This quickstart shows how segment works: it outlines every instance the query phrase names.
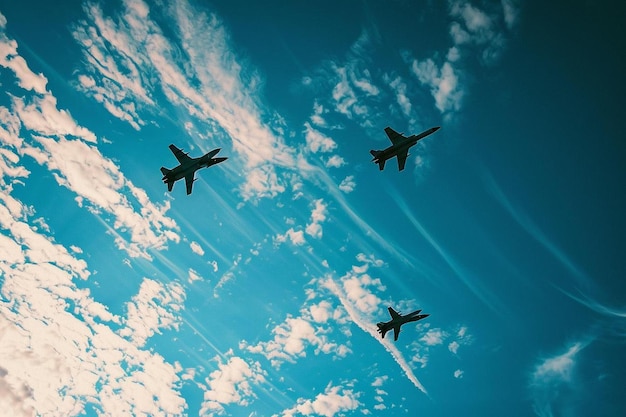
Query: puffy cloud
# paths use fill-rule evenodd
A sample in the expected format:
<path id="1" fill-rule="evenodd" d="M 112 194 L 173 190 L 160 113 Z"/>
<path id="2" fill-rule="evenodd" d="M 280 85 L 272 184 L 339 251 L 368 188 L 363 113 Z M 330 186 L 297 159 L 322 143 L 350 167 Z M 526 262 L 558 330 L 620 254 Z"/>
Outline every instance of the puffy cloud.
<path id="1" fill-rule="evenodd" d="M 345 160 L 341 156 L 335 155 L 334 155 L 330 158 L 329 158 L 325 164 L 326 167 L 331 168 L 329 167 L 337 168 L 342 166 L 345 164 Z"/>
<path id="2" fill-rule="evenodd" d="M 441 113 L 460 110 L 461 102 L 464 93 L 459 83 L 459 75 L 450 62 L 446 62 L 439 68 L 431 58 L 424 61 L 413 60 L 411 69 L 421 83 L 430 87 L 433 96 L 435 100 L 435 104 Z"/>
<path id="3" fill-rule="evenodd" d="M 0 42 L 0 66 L 10 69 L 15 75 L 17 79 L 17 84 L 22 88 L 26 90 L 31 90 L 40 94 L 46 94 L 47 78 L 42 74 L 35 74 L 28 66 L 26 60 L 17 53 L 17 42 L 7 37 L 4 32 L 7 22 L 5 17 L 0 13 Z"/>
<path id="4" fill-rule="evenodd" d="M 305 230 L 307 234 L 315 238 L 320 239 L 322 236 L 322 228 L 321 224 L 326 220 L 327 212 L 327 207 L 322 198 L 315 201 L 315 206 L 311 214 L 310 223 L 306 226 Z"/>
<path id="5" fill-rule="evenodd" d="M 110 313 L 105 306 L 94 300 L 89 290 L 77 288 L 75 280 L 87 280 L 91 274 L 85 262 L 76 258 L 50 237 L 39 233 L 28 225 L 29 210 L 2 188 L 0 192 L 0 227 L 3 231 L 2 247 L 7 249 L 0 251 L 0 273 L 3 277 L 2 286 L 2 298 L 11 302 L 0 302 L 0 357 L 4 358 L 0 371 L 0 400 L 4 411 L 16 415 L 77 415 L 85 412 L 87 403 L 92 404 L 104 415 L 146 415 L 181 414 L 187 405 L 178 390 L 180 381 L 176 369 L 157 354 L 148 351 L 115 333 L 114 328 L 118 328 L 126 320 Z M 144 291 L 135 298 L 143 299 Z M 135 322 L 130 316 L 128 322 Z"/>
<path id="6" fill-rule="evenodd" d="M 426 334 L 419 339 L 419 340 L 429 346 L 433 346 L 437 345 L 442 344 L 447 335 L 443 330 L 436 328 L 438 329 L 429 329 Z"/>
<path id="7" fill-rule="evenodd" d="M 298 415 L 316 415 L 328 417 L 332 417 L 339 414 L 343 415 L 344 412 L 356 410 L 361 404 L 358 400 L 359 394 L 350 389 L 347 389 L 329 384 L 326 388 L 324 392 L 317 395 L 314 400 L 304 399 L 300 398 L 295 406 L 282 412 L 280 416 L 287 417 L 292 417 Z"/>
<path id="8" fill-rule="evenodd" d="M 463 377 L 464 373 L 465 372 L 459 369 L 458 369 L 456 370 L 455 370 L 454 374 L 453 374 L 455 378 L 459 379 Z"/>
<path id="9" fill-rule="evenodd" d="M 190 243 L 190 247 L 193 252 L 200 256 L 203 256 L 205 252 L 204 251 L 202 247 L 196 242 L 194 241 Z"/>
<path id="10" fill-rule="evenodd" d="M 185 296 L 184 290 L 180 284 L 172 283 L 165 285 L 150 279 L 144 278 L 138 293 L 127 305 L 128 312 L 126 322 L 126 327 L 119 331 L 120 335 L 129 338 L 139 347 L 143 346 L 148 338 L 155 333 L 160 333 L 160 329 L 167 329 L 171 328 L 178 329 L 181 319 L 179 314 L 182 309 Z"/>
<path id="11" fill-rule="evenodd" d="M 329 137 L 323 134 L 319 131 L 314 128 L 307 122 L 305 125 L 305 139 L 309 150 L 314 153 L 323 152 L 323 153 L 331 151 L 337 147 L 336 142 Z"/>
<path id="12" fill-rule="evenodd" d="M 225 406 L 232 404 L 236 404 L 242 406 L 248 406 L 251 398 L 256 398 L 251 388 L 255 385 L 265 382 L 265 374 L 258 362 L 250 363 L 239 357 L 232 356 L 225 362 L 219 357 L 213 358 L 218 364 L 218 369 L 212 372 L 206 380 L 206 385 L 204 393 L 204 400 L 201 407 L 200 415 L 205 415 L 209 413 L 225 414 Z"/>
<path id="13" fill-rule="evenodd" d="M 290 227 L 285 234 L 279 234 L 275 236 L 274 241 L 277 243 L 283 243 L 289 240 L 293 244 L 297 246 L 305 245 L 306 241 L 304 237 L 304 232 L 301 230 L 297 231 Z"/>
<path id="14" fill-rule="evenodd" d="M 202 277 L 194 270 L 190 268 L 188 271 L 188 282 L 191 283 L 192 283 L 196 281 L 202 280 Z"/>
<path id="15" fill-rule="evenodd" d="M 387 375 L 383 375 L 385 376 L 376 377 L 374 381 L 371 385 L 374 387 L 379 387 L 383 385 L 389 378 Z"/>
<path id="16" fill-rule="evenodd" d="M 345 193 L 348 193 L 353 192 L 356 186 L 356 182 L 354 180 L 354 176 L 350 175 L 343 179 L 339 186 L 339 189 Z"/>
<path id="17" fill-rule="evenodd" d="M 306 348 L 310 345 L 315 347 L 314 353 L 334 354 L 340 357 L 346 356 L 350 352 L 347 346 L 329 341 L 326 331 L 322 326 L 332 317 L 336 319 L 340 318 L 335 311 L 331 311 L 331 305 L 325 301 L 313 306 L 309 309 L 303 308 L 300 317 L 287 317 L 284 322 L 275 327 L 272 331 L 274 338 L 266 342 L 261 342 L 256 345 L 252 346 L 243 341 L 241 347 L 253 353 L 259 353 L 265 356 L 275 368 L 279 368 L 284 361 L 295 363 L 297 358 L 306 356 Z"/>

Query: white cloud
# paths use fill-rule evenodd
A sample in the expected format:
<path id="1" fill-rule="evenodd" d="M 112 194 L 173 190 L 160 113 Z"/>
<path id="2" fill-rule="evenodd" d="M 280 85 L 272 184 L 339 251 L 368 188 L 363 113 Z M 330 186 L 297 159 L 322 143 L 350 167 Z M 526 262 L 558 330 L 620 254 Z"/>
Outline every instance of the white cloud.
<path id="1" fill-rule="evenodd" d="M 3 299 L 12 301 L 0 303 L 0 357 L 4 358 L 0 371 L 0 399 L 4 411 L 17 415 L 76 415 L 84 413 L 87 404 L 93 404 L 104 415 L 144 415 L 181 414 L 187 405 L 178 390 L 180 381 L 176 369 L 157 354 L 144 350 L 113 332 L 125 320 L 110 313 L 105 306 L 93 299 L 88 289 L 77 289 L 75 280 L 87 280 L 90 275 L 86 262 L 75 258 L 63 247 L 57 244 L 48 236 L 39 233 L 29 226 L 30 210 L 0 187 L 0 227 L 3 231 L 2 251 L 0 251 L 0 269 Z"/>
<path id="2" fill-rule="evenodd" d="M 456 355 L 458 351 L 460 345 L 459 344 L 457 341 L 452 341 L 448 346 L 449 351 Z"/>
<path id="3" fill-rule="evenodd" d="M 305 230 L 307 234 L 317 239 L 321 239 L 323 232 L 321 224 L 326 220 L 327 212 L 327 206 L 322 199 L 319 199 L 314 202 L 315 206 L 311 214 L 310 223 L 306 226 Z"/>
<path id="4" fill-rule="evenodd" d="M 555 415 L 563 415 L 565 411 L 571 409 L 571 403 L 582 396 L 585 390 L 585 381 L 580 379 L 576 372 L 582 351 L 591 341 L 579 341 L 571 344 L 564 353 L 540 360 L 535 366 L 530 376 L 529 388 L 533 399 L 533 407 L 537 416 L 548 417 Z"/>
<path id="5" fill-rule="evenodd" d="M 471 56 L 481 56 L 483 64 L 490 65 L 497 61 L 506 45 L 506 34 L 515 24 L 518 13 L 516 3 L 511 0 L 502 0 L 502 10 L 493 10 L 491 15 L 482 10 L 465 0 L 449 0 L 449 13 L 452 20 L 449 31 L 453 44 L 448 50 L 444 60 L 437 58 L 442 54 L 436 54 L 434 58 L 429 58 L 417 60 L 408 58 L 408 53 L 404 53 L 405 60 L 410 63 L 412 71 L 422 85 L 429 87 L 437 108 L 442 114 L 448 114 L 460 110 L 466 89 L 462 82 L 464 74 L 461 70 L 461 59 L 464 55 Z M 507 27 L 499 27 L 498 23 L 503 20 Z"/>
<path id="6" fill-rule="evenodd" d="M 331 341 L 329 334 L 332 329 L 326 326 L 331 319 L 336 324 L 344 324 L 346 320 L 343 309 L 335 307 L 327 300 L 313 302 L 317 295 L 315 291 L 309 291 L 307 300 L 300 310 L 298 318 L 288 315 L 284 321 L 272 329 L 273 339 L 266 342 L 260 342 L 255 345 L 250 345 L 244 341 L 239 344 L 241 348 L 253 353 L 261 354 L 269 360 L 273 367 L 278 368 L 285 362 L 295 363 L 298 358 L 305 357 L 309 346 L 314 346 L 314 354 L 332 354 L 336 357 L 344 357 L 351 352 L 348 346 Z"/>
<path id="7" fill-rule="evenodd" d="M 343 388 L 329 384 L 326 388 L 324 392 L 317 395 L 314 400 L 304 399 L 300 398 L 295 406 L 282 412 L 280 416 L 287 417 L 292 417 L 298 415 L 312 415 L 330 417 L 337 415 L 343 415 L 344 412 L 356 410 L 361 404 L 358 400 L 359 394 L 350 389 Z"/>
<path id="8" fill-rule="evenodd" d="M 131 256 L 141 256 L 149 259 L 147 248 L 163 249 L 169 240 L 178 241 L 177 224 L 165 215 L 169 205 L 160 207 L 151 203 L 144 191 L 134 186 L 111 160 L 103 156 L 94 145 L 97 140 L 95 134 L 75 121 L 68 111 L 57 108 L 57 100 L 50 92 L 31 89 L 21 97 L 11 96 L 11 108 L 0 111 L 0 140 L 9 147 L 13 147 L 21 154 L 28 155 L 49 169 L 58 183 L 74 192 L 79 205 L 86 205 L 89 210 L 99 215 L 105 212 L 112 216 L 114 221 L 111 231 L 115 236 L 116 244 Z M 1 33 L 0 43 L 14 43 Z M 28 133 L 21 133 L 22 126 Z"/>
<path id="9" fill-rule="evenodd" d="M 194 270 L 190 268 L 188 271 L 188 282 L 191 283 L 192 283 L 196 281 L 202 280 L 202 277 Z"/>
<path id="10" fill-rule="evenodd" d="M 193 252 L 200 256 L 203 256 L 205 252 L 204 251 L 202 247 L 197 242 L 193 241 L 190 243 L 190 247 Z"/>
<path id="11" fill-rule="evenodd" d="M 417 388 L 426 394 L 426 390 L 414 374 L 412 368 L 397 347 L 388 339 L 380 338 L 375 324 L 375 320 L 371 313 L 377 310 L 374 303 L 380 303 L 380 298 L 372 292 L 375 288 L 381 292 L 384 288 L 378 279 L 373 279 L 365 273 L 370 265 L 378 266 L 382 265 L 382 261 L 359 253 L 357 259 L 364 264 L 352 266 L 352 270 L 337 281 L 330 275 L 320 279 L 318 285 L 338 298 L 348 315 L 350 320 L 384 346 L 405 373 L 407 377 Z M 343 281 L 349 281 L 346 286 Z"/>
<path id="12" fill-rule="evenodd" d="M 436 329 L 429 329 L 426 334 L 419 339 L 419 340 L 429 346 L 433 346 L 437 345 L 442 344 L 447 335 L 445 332 L 438 328 Z"/>
<path id="13" fill-rule="evenodd" d="M 406 116 L 411 116 L 412 106 L 409 98 L 407 94 L 407 85 L 398 75 L 397 77 L 389 81 L 389 85 L 395 94 L 397 103 L 402 111 Z"/>
<path id="14" fill-rule="evenodd" d="M 329 152 L 336 148 L 337 146 L 336 142 L 313 127 L 307 122 L 305 125 L 305 139 L 309 150 L 314 153 L 322 152 L 323 153 Z"/>
<path id="15" fill-rule="evenodd" d="M 533 383 L 542 383 L 554 380 L 566 382 L 571 381 L 571 375 L 576 362 L 575 362 L 577 354 L 586 346 L 580 342 L 572 344 L 565 353 L 552 357 L 546 359 L 536 366 L 532 376 Z"/>
<path id="16" fill-rule="evenodd" d="M 297 359 L 306 356 L 307 347 L 310 345 L 315 347 L 314 354 L 334 354 L 339 357 L 345 357 L 350 351 L 346 346 L 329 341 L 326 331 L 322 325 L 332 317 L 336 317 L 335 312 L 331 312 L 330 305 L 323 302 L 308 309 L 302 308 L 300 317 L 287 317 L 284 322 L 275 327 L 272 331 L 274 338 L 267 342 L 261 342 L 251 347 L 246 342 L 242 342 L 241 347 L 253 353 L 263 354 L 275 368 L 279 368 L 284 361 L 295 363 Z"/>
<path id="17" fill-rule="evenodd" d="M 258 362 L 250 363 L 239 357 L 232 356 L 224 363 L 219 356 L 214 358 L 218 365 L 218 369 L 212 372 L 206 380 L 206 386 L 204 394 L 204 400 L 201 406 L 200 415 L 206 415 L 210 413 L 225 414 L 225 406 L 232 404 L 236 404 L 240 406 L 249 406 L 251 398 L 256 398 L 252 390 L 252 386 L 265 382 L 265 373 Z"/>
<path id="18" fill-rule="evenodd" d="M 311 121 L 315 126 L 322 127 L 327 127 L 327 123 L 323 116 L 328 110 L 325 109 L 323 105 L 322 105 L 316 101 L 313 108 L 314 112 L 312 116 L 311 117 Z"/>
<path id="19" fill-rule="evenodd" d="M 160 333 L 160 329 L 177 329 L 181 322 L 180 312 L 183 308 L 185 297 L 184 289 L 178 284 L 174 282 L 165 285 L 145 277 L 137 295 L 133 297 L 132 302 L 127 303 L 128 312 L 126 322 L 126 327 L 120 330 L 119 334 L 132 340 L 138 347 L 142 347 L 148 339 L 155 333 Z"/>
<path id="20" fill-rule="evenodd" d="M 374 387 L 379 387 L 383 385 L 389 378 L 387 375 L 382 376 L 376 377 L 374 381 L 371 385 Z"/>
<path id="21" fill-rule="evenodd" d="M 125 9 L 114 18 L 105 17 L 100 7 L 92 4 L 84 7 L 88 18 L 75 27 L 74 36 L 83 47 L 86 66 L 79 78 L 82 88 L 104 104 L 111 113 L 137 128 L 144 123 L 141 114 L 155 114 L 163 110 L 163 103 L 157 103 L 153 97 L 163 94 L 169 103 L 187 117 L 184 124 L 189 130 L 189 122 L 202 125 L 198 130 L 209 129 L 232 140 L 232 148 L 244 165 L 245 182 L 240 187 L 241 195 L 247 200 L 273 197 L 285 191 L 285 183 L 291 174 L 305 175 L 310 167 L 295 150 L 287 146 L 280 134 L 282 127 L 279 116 L 266 110 L 256 97 L 262 82 L 256 71 L 243 65 L 232 48 L 229 37 L 220 20 L 214 15 L 201 12 L 188 2 L 178 1 L 162 11 L 174 26 L 179 38 L 165 36 L 158 23 L 151 18 L 154 14 L 142 0 L 127 1 Z M 278 174 L 276 166 L 293 169 L 289 172 Z"/>
<path id="22" fill-rule="evenodd" d="M 457 369 L 454 373 L 454 377 L 458 379 L 462 378 L 464 374 L 464 371 Z"/>
<path id="23" fill-rule="evenodd" d="M 356 182 L 354 180 L 354 176 L 350 175 L 343 179 L 339 186 L 339 189 L 345 193 L 348 193 L 353 192 L 356 186 Z"/>
<path id="24" fill-rule="evenodd" d="M 300 246 L 306 243 L 304 236 L 304 231 L 300 230 L 297 231 L 291 228 L 284 234 L 279 234 L 275 236 L 274 241 L 277 243 L 283 243 L 289 240 L 293 245 Z"/>
<path id="25" fill-rule="evenodd" d="M 421 83 L 429 87 L 435 100 L 435 104 L 441 113 L 452 111 L 458 111 L 461 106 L 461 102 L 464 93 L 459 83 L 459 75 L 450 62 L 444 62 L 441 67 L 437 66 L 431 58 L 424 61 L 413 60 L 411 69 Z"/>
<path id="26" fill-rule="evenodd" d="M 5 17 L 0 12 L 0 23 L 3 23 L 0 27 L 0 66 L 10 69 L 15 75 L 17 79 L 17 84 L 22 88 L 26 90 L 31 90 L 40 94 L 46 94 L 47 78 L 42 74 L 36 74 L 29 68 L 27 63 L 24 58 L 20 56 L 17 52 L 18 47 L 17 42 L 7 37 L 4 32 L 7 22 Z"/>
<path id="27" fill-rule="evenodd" d="M 345 161 L 343 157 L 336 155 L 334 155 L 326 161 L 325 166 L 328 168 L 332 167 L 334 168 L 338 168 L 344 165 Z"/>
<path id="28" fill-rule="evenodd" d="M 510 29 L 514 28 L 517 22 L 519 15 L 519 11 L 518 4 L 517 0 L 501 0 L 504 15 L 504 19 L 507 26 Z"/>

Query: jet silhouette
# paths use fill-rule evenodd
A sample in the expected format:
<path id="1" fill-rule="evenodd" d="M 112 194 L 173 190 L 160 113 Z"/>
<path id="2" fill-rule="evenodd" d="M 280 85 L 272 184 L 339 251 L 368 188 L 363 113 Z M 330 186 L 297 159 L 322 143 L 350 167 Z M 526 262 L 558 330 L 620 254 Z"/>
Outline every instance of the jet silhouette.
<path id="1" fill-rule="evenodd" d="M 371 150 L 370 152 L 374 158 L 372 161 L 378 164 L 380 170 L 384 170 L 385 162 L 392 157 L 397 156 L 399 171 L 404 170 L 409 148 L 416 144 L 421 139 L 435 132 L 441 128 L 439 127 L 434 127 L 419 134 L 406 137 L 389 127 L 385 127 L 385 132 L 393 144 L 384 150 Z"/>
<path id="2" fill-rule="evenodd" d="M 195 172 L 199 169 L 212 166 L 229 158 L 225 157 L 213 158 L 222 148 L 217 148 L 198 158 L 192 158 L 186 153 L 172 144 L 168 146 L 180 164 L 171 170 L 161 166 L 160 170 L 163 174 L 163 182 L 167 184 L 170 193 L 175 182 L 183 178 L 185 179 L 186 189 L 187 195 L 191 194 L 193 185 Z"/>
<path id="3" fill-rule="evenodd" d="M 385 335 L 389 330 L 394 329 L 394 341 L 397 341 L 401 326 L 406 323 L 420 320 L 429 316 L 429 314 L 418 314 L 423 310 L 418 310 L 413 312 L 406 315 L 402 315 L 395 311 L 392 307 L 388 307 L 388 311 L 393 319 L 387 322 L 381 322 L 377 323 L 378 331 L 384 340 Z"/>

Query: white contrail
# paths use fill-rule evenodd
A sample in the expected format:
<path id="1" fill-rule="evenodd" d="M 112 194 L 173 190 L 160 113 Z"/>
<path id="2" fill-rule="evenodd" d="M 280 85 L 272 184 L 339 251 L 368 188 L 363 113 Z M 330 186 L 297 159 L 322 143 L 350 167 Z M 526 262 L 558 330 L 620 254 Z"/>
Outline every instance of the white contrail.
<path id="1" fill-rule="evenodd" d="M 376 340 L 380 342 L 391 355 L 405 373 L 408 379 L 419 389 L 428 396 L 427 391 L 415 375 L 409 364 L 404 358 L 401 352 L 388 340 L 381 339 L 378 334 L 375 326 L 372 324 L 357 310 L 353 306 L 347 299 L 337 284 L 332 278 L 328 277 L 324 282 L 324 286 L 330 290 L 338 298 L 353 322 L 363 330 L 372 336 Z"/>

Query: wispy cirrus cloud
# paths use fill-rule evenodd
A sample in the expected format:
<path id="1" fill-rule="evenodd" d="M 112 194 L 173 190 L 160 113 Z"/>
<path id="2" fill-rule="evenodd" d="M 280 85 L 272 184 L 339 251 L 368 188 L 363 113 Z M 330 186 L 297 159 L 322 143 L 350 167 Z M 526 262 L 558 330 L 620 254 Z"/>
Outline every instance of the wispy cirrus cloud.
<path id="1" fill-rule="evenodd" d="M 571 403 L 575 398 L 579 398 L 585 389 L 585 382 L 577 374 L 577 369 L 582 351 L 590 344 L 591 340 L 582 340 L 570 344 L 563 353 L 541 359 L 535 366 L 529 378 L 529 387 L 533 400 L 533 408 L 539 417 L 550 417 L 556 415 L 560 415 L 571 407 Z"/>
<path id="2" fill-rule="evenodd" d="M 589 288 L 591 284 L 589 279 L 579 266 L 551 239 L 541 229 L 523 210 L 520 205 L 515 205 L 497 182 L 491 173 L 485 170 L 483 176 L 485 185 L 487 189 L 524 231 L 539 243 L 567 269 L 571 275 L 581 287 Z"/>
<path id="3" fill-rule="evenodd" d="M 311 168 L 298 151 L 286 145 L 281 135 L 283 128 L 279 116 L 268 111 L 256 98 L 262 81 L 257 73 L 246 65 L 244 60 L 238 57 L 230 42 L 229 35 L 217 16 L 196 10 L 195 6 L 183 0 L 174 2 L 166 7 L 150 6 L 141 0 L 128 0 L 116 19 L 105 16 L 98 5 L 89 4 L 84 8 L 87 18 L 75 27 L 74 36 L 82 47 L 87 64 L 78 77 L 80 88 L 102 103 L 112 114 L 139 129 L 144 123 L 142 114 L 150 115 L 160 113 L 166 103 L 184 114 L 184 128 L 188 131 L 193 124 L 202 128 L 191 129 L 198 132 L 209 130 L 214 137 L 231 140 L 232 147 L 243 163 L 246 179 L 239 189 L 245 200 L 276 196 L 284 192 L 291 177 L 276 167 L 285 168 L 304 176 Z M 166 36 L 158 22 L 161 15 L 174 23 L 175 37 Z"/>
<path id="4" fill-rule="evenodd" d="M 169 205 L 160 206 L 151 202 L 145 192 L 133 184 L 110 159 L 101 154 L 96 146 L 97 140 L 96 135 L 88 129 L 78 124 L 67 110 L 59 109 L 56 96 L 27 80 L 43 77 L 34 75 L 27 65 L 8 65 L 7 61 L 18 59 L 16 42 L 6 37 L 3 25 L 0 34 L 0 50 L 9 50 L 11 59 L 0 60 L 0 67 L 10 71 L 18 81 L 18 85 L 26 88 L 22 97 L 10 96 L 11 106 L 0 111 L 0 140 L 19 154 L 31 157 L 38 163 L 47 167 L 52 173 L 58 184 L 69 189 L 76 194 L 76 202 L 81 206 L 85 206 L 93 213 L 102 217 L 103 221 L 112 220 L 118 247 L 128 252 L 130 256 L 149 258 L 148 249 L 163 249 L 169 241 L 179 242 L 176 223 L 166 215 Z"/>

